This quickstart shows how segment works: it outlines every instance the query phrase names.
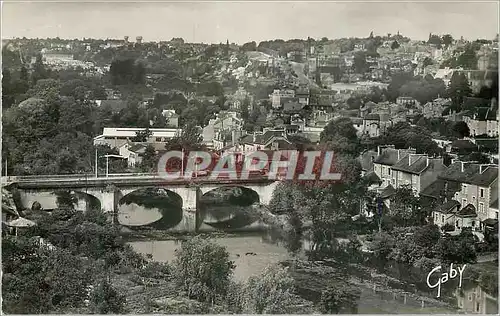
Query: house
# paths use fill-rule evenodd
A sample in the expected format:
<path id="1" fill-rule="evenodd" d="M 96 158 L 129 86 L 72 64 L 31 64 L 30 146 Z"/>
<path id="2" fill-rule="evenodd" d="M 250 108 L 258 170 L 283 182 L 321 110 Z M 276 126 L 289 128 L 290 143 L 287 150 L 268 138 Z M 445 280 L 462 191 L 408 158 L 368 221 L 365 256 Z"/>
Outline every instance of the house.
<path id="1" fill-rule="evenodd" d="M 395 188 L 399 188 L 403 186 L 410 186 L 414 194 L 418 194 L 424 189 L 436 180 L 439 174 L 446 169 L 442 158 L 430 158 L 426 155 L 414 154 L 410 153 L 401 159 L 391 167 L 392 171 L 392 176 L 391 183 Z"/>
<path id="2" fill-rule="evenodd" d="M 278 150 L 293 149 L 294 147 L 292 143 L 288 140 L 285 128 L 280 129 L 266 129 L 262 132 L 254 132 L 254 134 L 247 135 L 241 138 L 238 142 L 243 152 L 250 152 L 267 149 L 274 150 Z"/>
<path id="3" fill-rule="evenodd" d="M 120 156 L 124 157 L 128 160 L 127 161 L 129 167 L 134 167 L 139 166 L 139 165 L 142 161 L 142 156 L 146 150 L 147 144 L 139 143 L 125 143 L 119 148 L 119 152 Z"/>
<path id="4" fill-rule="evenodd" d="M 465 284 L 460 288 L 456 288 L 454 295 L 457 300 L 456 306 L 461 310 L 461 313 L 468 314 L 498 314 L 498 296 L 493 293 L 484 290 L 481 286 L 474 283 L 470 284 Z"/>
<path id="5" fill-rule="evenodd" d="M 305 106 L 305 105 L 298 102 L 288 102 L 284 104 L 283 111 L 286 114 L 290 114 L 290 115 L 294 114 L 298 114 L 302 111 Z"/>
<path id="6" fill-rule="evenodd" d="M 419 102 L 415 99 L 412 97 L 401 96 L 396 99 L 396 104 L 401 105 L 410 106 L 419 105 Z"/>
<path id="7" fill-rule="evenodd" d="M 172 110 L 163 110 L 162 113 L 162 115 L 166 118 L 167 122 L 167 126 L 173 128 L 178 128 L 179 124 L 179 115 L 174 112 L 176 111 Z"/>
<path id="8" fill-rule="evenodd" d="M 434 118 L 441 117 L 443 112 L 447 107 L 451 105 L 451 101 L 452 100 L 439 98 L 427 103 L 423 105 L 422 104 L 421 111 L 422 115 L 426 118 Z"/>
<path id="9" fill-rule="evenodd" d="M 491 107 L 478 107 L 464 116 L 464 122 L 468 125 L 470 132 L 471 137 L 479 136 L 498 137 L 498 133 L 499 113 L 495 107 L 495 101 L 493 98 L 492 102 Z"/>
<path id="10" fill-rule="evenodd" d="M 389 186 L 392 182 L 392 166 L 393 166 L 402 159 L 406 157 L 409 153 L 415 154 L 415 149 L 395 149 L 394 146 L 378 146 L 377 151 L 377 157 L 374 159 L 373 164 L 374 171 L 377 175 L 382 181 L 382 187 Z"/>
<path id="11" fill-rule="evenodd" d="M 296 91 L 296 97 L 298 98 L 298 102 L 303 105 L 305 106 L 309 105 L 310 94 L 310 90 L 307 88 L 301 88 Z"/>
<path id="12" fill-rule="evenodd" d="M 368 114 L 363 117 L 363 123 L 362 130 L 361 134 L 366 135 L 370 137 L 377 137 L 384 133 L 385 130 L 392 125 L 392 123 L 387 113 L 379 113 L 381 114 L 371 113 L 373 114 Z"/>
<path id="13" fill-rule="evenodd" d="M 357 134 L 359 138 L 359 136 L 363 135 L 364 120 L 361 118 L 355 117 L 351 118 L 351 119 L 353 126 L 356 130 L 357 131 L 356 134 Z"/>
<path id="14" fill-rule="evenodd" d="M 282 107 L 283 103 L 295 98 L 295 91 L 293 90 L 283 90 L 275 89 L 271 95 L 269 96 L 271 101 L 272 107 L 274 108 L 278 108 Z"/>
<path id="15" fill-rule="evenodd" d="M 324 111 L 318 110 L 314 110 L 311 114 L 309 119 L 308 126 L 318 127 L 322 127 L 324 128 L 331 121 L 335 118 L 334 114 Z"/>
<path id="16" fill-rule="evenodd" d="M 119 148 L 126 143 L 130 142 L 137 136 L 137 132 L 144 132 L 147 128 L 104 128 L 102 134 L 96 137 L 95 137 L 93 141 L 94 145 L 107 145 L 113 148 Z M 147 138 L 146 143 L 163 143 L 167 141 L 172 138 L 180 135 L 182 131 L 181 129 L 157 128 L 150 128 L 151 135 Z"/>
<path id="17" fill-rule="evenodd" d="M 476 144 L 467 139 L 455 139 L 451 144 L 451 150 L 449 150 L 453 153 L 462 154 L 462 155 L 471 153 L 477 151 L 478 148 Z"/>
<path id="18" fill-rule="evenodd" d="M 368 190 L 372 191 L 373 190 L 379 190 L 381 185 L 382 185 L 382 181 L 378 175 L 374 171 L 374 164 L 373 162 L 377 156 L 378 152 L 371 150 L 366 150 L 357 158 L 360 163 L 361 167 L 361 175 L 364 180 L 369 184 Z"/>
<path id="19" fill-rule="evenodd" d="M 439 69 L 434 76 L 434 79 L 442 79 L 444 82 L 446 87 L 448 87 L 451 80 L 452 74 L 453 76 L 454 69 L 448 68 L 450 67 L 446 67 L 442 69 Z"/>
<path id="20" fill-rule="evenodd" d="M 222 111 L 217 114 L 215 119 L 210 119 L 208 124 L 203 129 L 202 134 L 204 143 L 207 144 L 213 143 L 214 147 L 217 140 L 224 142 L 216 149 L 219 149 L 228 145 L 226 137 L 221 134 L 227 135 L 229 132 L 229 135 L 233 135 L 232 130 L 237 135 L 241 134 L 243 126 L 243 121 L 240 117 L 240 114 L 237 112 L 226 111 Z M 238 139 L 236 138 L 230 140 L 231 145 Z"/>
<path id="21" fill-rule="evenodd" d="M 441 226 L 447 223 L 452 224 L 456 229 L 460 229 L 464 227 L 470 227 L 476 230 L 484 231 L 486 225 L 491 223 L 497 221 L 498 210 L 494 208 L 498 203 L 498 182 L 498 166 L 494 165 L 484 165 L 459 161 L 453 163 L 440 175 L 433 185 L 428 187 L 434 189 L 435 193 L 431 193 L 427 188 L 423 193 L 425 195 L 433 194 L 439 202 L 439 195 L 444 197 L 444 203 L 441 205 L 448 205 L 455 200 L 454 207 L 443 210 L 444 206 L 433 212 L 433 217 L 437 225 Z M 444 189 L 440 192 L 436 192 L 439 186 Z"/>
<path id="22" fill-rule="evenodd" d="M 108 100 L 96 100 L 96 103 L 98 107 L 102 108 L 106 108 L 110 109 L 113 113 L 117 113 L 126 108 L 127 107 L 127 103 L 125 101 L 116 99 L 112 99 Z"/>

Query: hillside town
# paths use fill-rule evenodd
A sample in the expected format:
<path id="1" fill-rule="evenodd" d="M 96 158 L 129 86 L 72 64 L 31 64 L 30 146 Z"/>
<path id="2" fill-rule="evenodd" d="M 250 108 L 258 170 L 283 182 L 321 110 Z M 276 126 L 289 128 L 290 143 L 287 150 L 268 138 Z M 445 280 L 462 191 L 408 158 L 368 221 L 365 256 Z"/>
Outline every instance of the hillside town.
<path id="1" fill-rule="evenodd" d="M 191 43 L 179 37 L 166 41 L 149 41 L 147 35 L 116 39 L 2 38 L 2 219 L 3 251 L 11 260 L 4 263 L 3 308 L 11 313 L 279 313 L 393 312 L 390 306 L 398 306 L 398 312 L 435 312 L 498 313 L 498 152 L 499 134 L 498 87 L 499 35 L 477 39 L 454 38 L 449 34 L 430 33 L 427 40 L 414 40 L 397 31 L 384 35 L 368 30 L 365 38 L 330 38 L 282 39 L 234 44 L 230 38 L 221 43 Z M 141 215 L 139 222 L 132 222 L 140 202 L 115 202 L 116 214 L 72 213 L 80 203 L 75 189 L 57 200 L 54 208 L 43 206 L 48 197 L 29 198 L 38 187 L 26 184 L 32 179 L 71 176 L 86 180 L 85 194 L 92 195 L 88 180 L 104 181 L 124 175 L 145 176 L 157 173 L 160 156 L 171 151 L 207 151 L 216 158 L 232 155 L 248 156 L 255 152 L 328 150 L 335 152 L 335 168 L 343 174 L 340 184 L 282 182 L 275 188 L 268 205 L 261 201 L 227 206 L 230 219 L 240 207 L 260 208 L 259 222 L 278 231 L 291 258 L 288 262 L 292 277 L 284 270 L 264 270 L 264 277 L 249 280 L 239 291 L 229 289 L 233 281 L 209 281 L 188 271 L 181 256 L 187 256 L 212 273 L 225 274 L 226 262 L 214 267 L 205 262 L 206 257 L 227 258 L 226 250 L 218 250 L 202 239 L 188 239 L 174 263 L 161 263 L 152 249 L 143 259 L 114 239 L 127 234 L 153 239 L 149 234 L 161 232 L 177 226 L 166 223 L 175 215 Z M 424 280 L 430 270 L 441 263 L 465 264 L 474 273 L 463 290 L 448 289 L 446 301 L 437 299 L 418 286 L 391 288 L 389 272 L 369 272 L 370 277 L 353 277 L 347 287 L 330 285 L 348 281 L 332 272 L 333 284 L 317 279 L 305 282 L 312 270 L 323 272 L 346 265 L 365 272 L 388 263 L 399 272 L 398 282 L 412 284 L 401 265 L 422 271 L 417 278 Z M 70 252 L 43 256 L 64 256 L 60 264 L 79 289 L 64 286 L 67 295 L 53 283 L 42 276 L 18 287 L 29 272 L 19 267 L 25 259 L 12 255 L 21 249 L 18 233 Z M 384 308 L 364 310 L 359 300 L 385 288 L 393 299 Z M 207 232 L 228 233 L 238 224 L 218 218 L 204 215 Z M 70 257 L 85 265 L 91 259 L 92 266 L 108 276 L 92 286 Z M 285 290 L 279 297 L 270 286 L 289 278 L 302 282 L 301 291 Z M 30 288 L 48 287 L 52 294 L 33 302 Z M 237 254 L 227 250 L 233 261 L 256 255 L 251 249 Z M 163 209 L 154 198 L 146 198 L 145 209 Z M 278 303 L 267 302 L 256 289 L 264 291 Z M 100 192 L 109 192 L 121 184 L 108 184 Z M 181 275 L 187 281 L 180 285 L 172 281 Z M 246 303 L 236 303 L 236 291 Z M 250 227 L 254 219 L 240 227 Z"/>

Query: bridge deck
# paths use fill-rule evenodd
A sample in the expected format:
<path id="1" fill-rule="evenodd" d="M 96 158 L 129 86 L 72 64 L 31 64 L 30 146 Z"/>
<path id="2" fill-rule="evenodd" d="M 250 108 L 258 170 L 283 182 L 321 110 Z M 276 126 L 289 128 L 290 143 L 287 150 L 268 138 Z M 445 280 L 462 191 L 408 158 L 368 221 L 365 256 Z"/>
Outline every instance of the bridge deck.
<path id="1" fill-rule="evenodd" d="M 232 185 L 239 185 L 261 183 L 268 183 L 277 181 L 264 176 L 251 176 L 247 179 L 232 179 L 229 177 L 220 177 L 216 179 L 209 177 L 202 177 L 183 179 L 185 178 L 166 179 L 156 174 L 144 174 L 138 175 L 122 174 L 118 175 L 114 174 L 107 177 L 83 176 L 68 175 L 44 176 L 10 177 L 7 179 L 2 178 L 2 183 L 11 183 L 20 188 L 59 188 L 70 187 L 74 188 L 79 187 L 104 187 L 108 185 L 127 186 L 186 186 L 206 184 Z"/>

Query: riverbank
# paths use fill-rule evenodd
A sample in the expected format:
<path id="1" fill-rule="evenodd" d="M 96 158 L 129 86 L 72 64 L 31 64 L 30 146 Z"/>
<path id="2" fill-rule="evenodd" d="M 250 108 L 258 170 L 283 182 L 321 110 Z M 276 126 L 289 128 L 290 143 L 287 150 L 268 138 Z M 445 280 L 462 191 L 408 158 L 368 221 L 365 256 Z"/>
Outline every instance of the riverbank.
<path id="1" fill-rule="evenodd" d="M 372 268 L 335 261 L 311 262 L 303 258 L 297 259 L 291 258 L 287 251 L 267 237 L 257 234 L 205 234 L 209 238 L 213 238 L 215 242 L 225 247 L 229 253 L 236 266 L 233 277 L 238 281 L 246 281 L 249 277 L 259 275 L 266 266 L 274 264 L 281 264 L 289 267 L 289 272 L 295 281 L 298 295 L 305 299 L 314 303 L 319 303 L 321 292 L 329 286 L 349 287 L 361 290 L 361 296 L 358 303 L 359 307 L 358 313 L 394 313 L 395 308 L 401 313 L 456 313 L 456 309 L 448 303 L 433 299 L 429 293 L 421 293 L 403 289 L 402 282 L 383 273 L 378 273 Z M 131 243 L 134 249 L 146 255 L 150 254 L 153 260 L 163 262 L 171 262 L 175 255 L 175 250 L 181 245 L 174 241 L 145 240 Z"/>
<path id="2" fill-rule="evenodd" d="M 329 286 L 336 285 L 345 288 L 359 289 L 361 294 L 358 304 L 358 313 L 398 313 L 421 313 L 425 314 L 436 313 L 450 314 L 457 313 L 457 309 L 450 304 L 425 295 L 416 291 L 413 293 L 389 286 L 391 277 L 381 274 L 374 273 L 374 270 L 360 265 L 355 265 L 332 261 L 312 262 L 300 260 L 288 260 L 281 263 L 289 267 L 289 271 L 296 282 L 298 294 L 311 301 L 318 303 L 322 291 Z"/>

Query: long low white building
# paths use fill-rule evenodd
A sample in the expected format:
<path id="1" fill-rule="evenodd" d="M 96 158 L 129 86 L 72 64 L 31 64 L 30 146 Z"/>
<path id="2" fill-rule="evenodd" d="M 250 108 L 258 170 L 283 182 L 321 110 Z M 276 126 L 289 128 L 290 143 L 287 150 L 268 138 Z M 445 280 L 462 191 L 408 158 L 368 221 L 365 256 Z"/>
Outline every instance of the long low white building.
<path id="1" fill-rule="evenodd" d="M 118 148 L 128 142 L 132 141 L 135 136 L 136 138 L 137 132 L 145 131 L 147 128 L 104 128 L 102 134 L 94 138 L 94 145 L 108 145 L 113 148 Z M 174 137 L 180 135 L 182 131 L 181 129 L 167 128 L 150 128 L 151 134 L 146 141 L 148 143 L 158 143 L 165 142 Z"/>

